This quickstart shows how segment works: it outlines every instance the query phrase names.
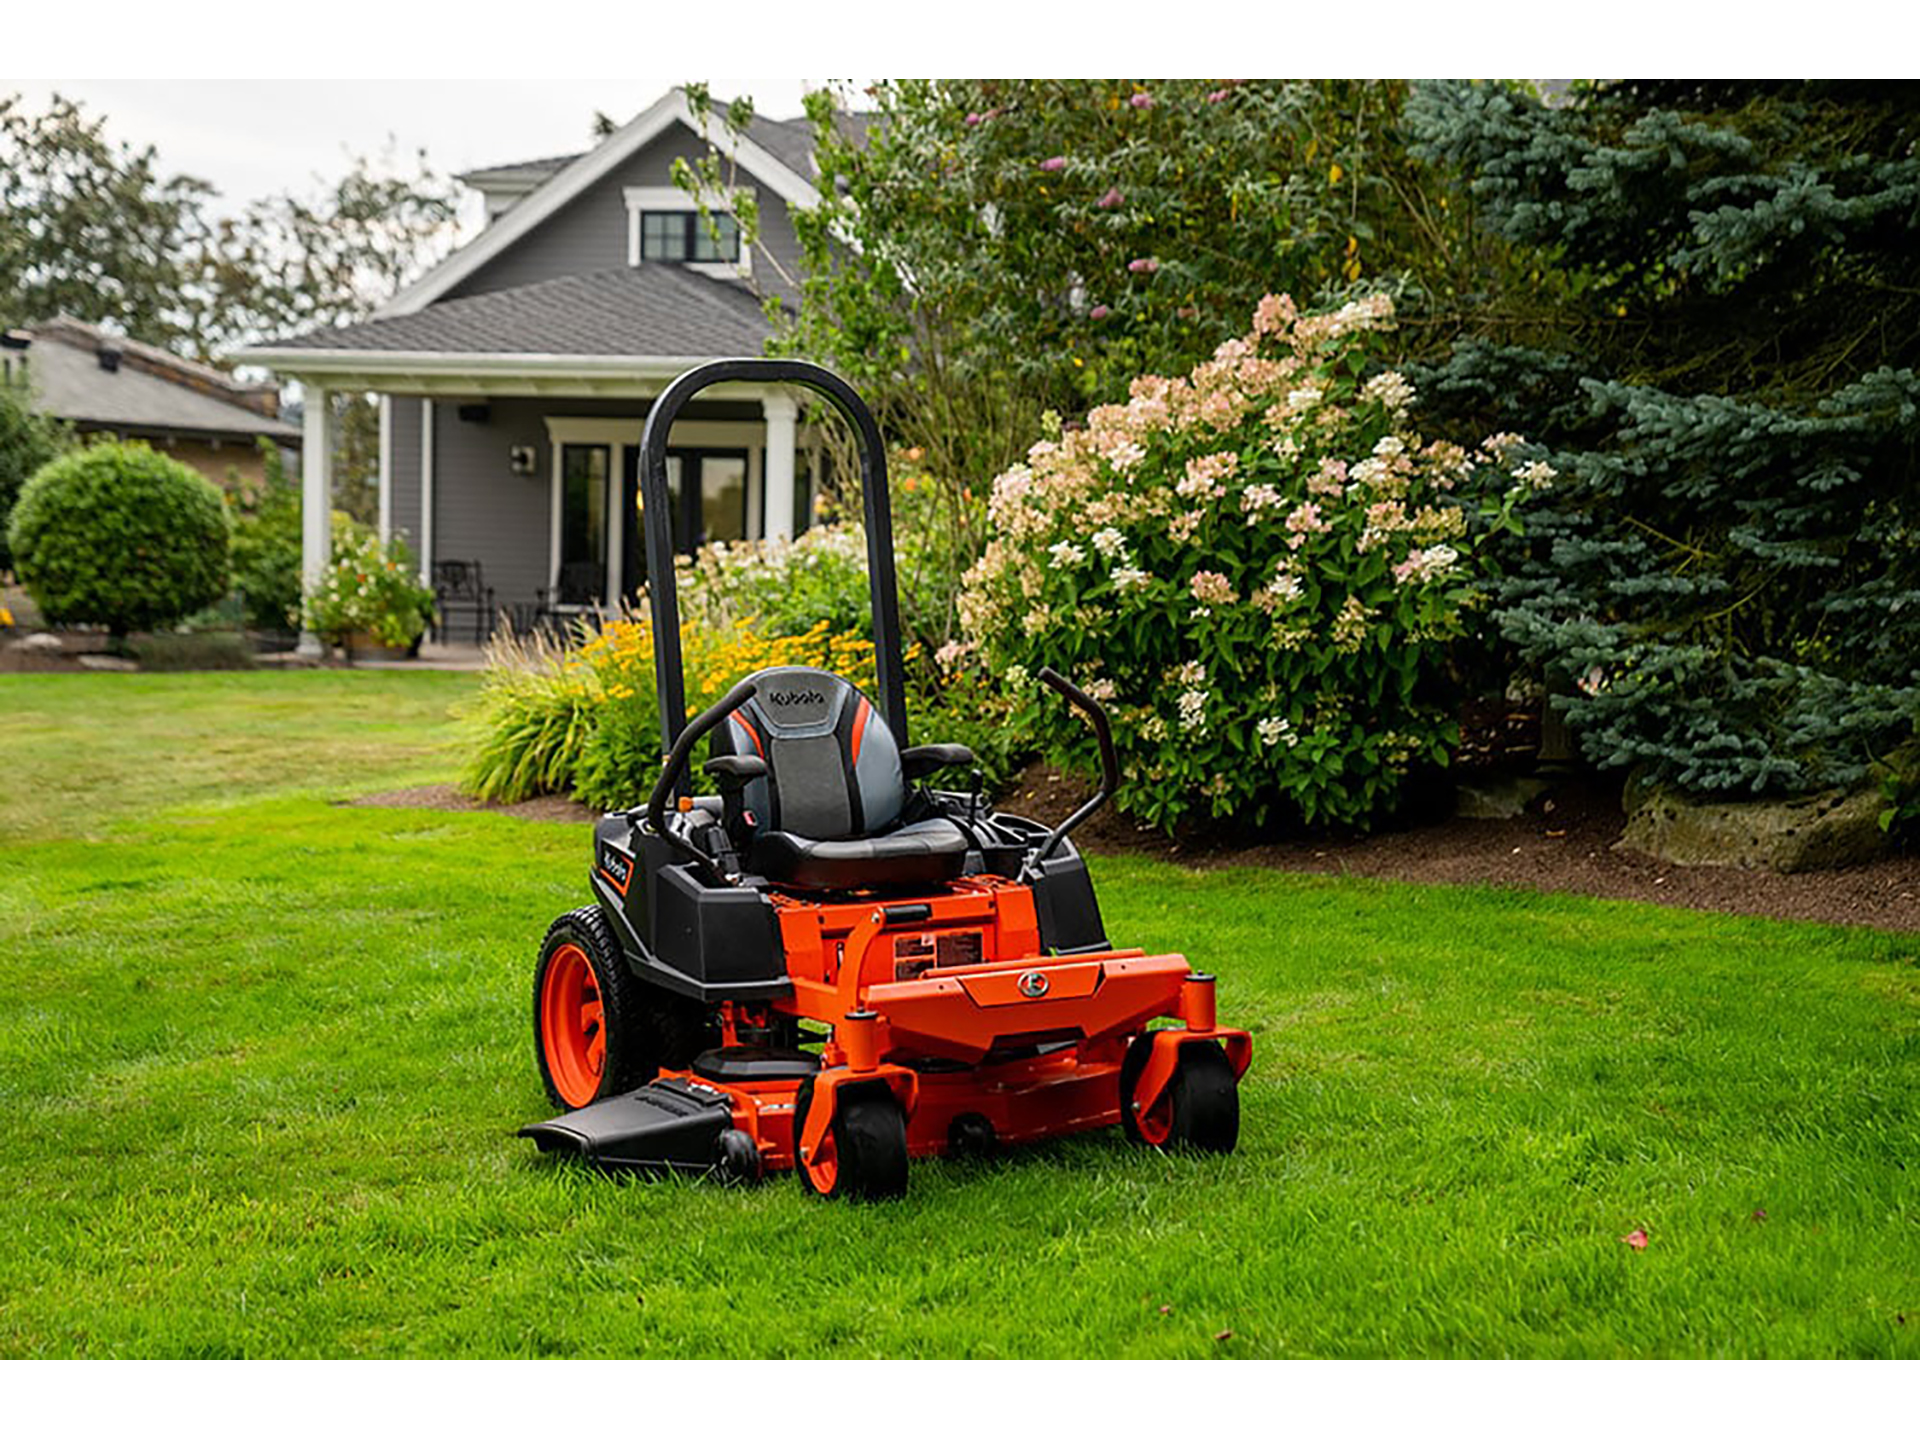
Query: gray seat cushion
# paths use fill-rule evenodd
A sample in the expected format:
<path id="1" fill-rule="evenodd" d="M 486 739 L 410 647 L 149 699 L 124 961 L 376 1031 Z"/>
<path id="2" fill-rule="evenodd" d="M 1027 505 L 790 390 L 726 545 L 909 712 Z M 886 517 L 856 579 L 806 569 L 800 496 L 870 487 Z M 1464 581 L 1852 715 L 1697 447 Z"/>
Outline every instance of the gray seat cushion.
<path id="1" fill-rule="evenodd" d="M 884 835 L 859 839 L 814 840 L 788 831 L 768 831 L 755 836 L 748 859 L 749 868 L 772 883 L 797 888 L 830 890 L 887 889 L 943 883 L 961 875 L 967 852 L 966 838 L 953 822 L 936 818 L 901 827 Z"/>

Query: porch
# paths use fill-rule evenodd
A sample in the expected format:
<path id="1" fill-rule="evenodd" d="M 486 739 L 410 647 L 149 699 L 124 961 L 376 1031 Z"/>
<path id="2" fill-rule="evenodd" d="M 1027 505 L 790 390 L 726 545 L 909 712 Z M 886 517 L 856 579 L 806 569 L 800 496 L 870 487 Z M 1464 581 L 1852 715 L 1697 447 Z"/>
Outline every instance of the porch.
<path id="1" fill-rule="evenodd" d="M 456 391 L 384 390 L 380 394 L 378 525 L 381 540 L 403 539 L 419 563 L 423 584 L 448 578 L 443 562 L 461 562 L 475 594 L 441 630 L 441 640 L 472 642 L 502 615 L 520 624 L 615 606 L 638 595 L 648 576 L 637 486 L 640 446 L 652 394 L 614 394 L 584 386 L 557 393 L 525 393 L 525 385 L 493 383 Z M 820 461 L 815 437 L 798 423 L 798 401 L 784 390 L 735 386 L 689 407 L 670 433 L 668 476 L 676 550 L 688 554 L 708 542 L 790 537 L 807 527 Z M 310 581 L 325 569 L 330 544 L 333 436 L 328 433 L 331 388 L 308 379 L 303 454 L 303 568 Z"/>

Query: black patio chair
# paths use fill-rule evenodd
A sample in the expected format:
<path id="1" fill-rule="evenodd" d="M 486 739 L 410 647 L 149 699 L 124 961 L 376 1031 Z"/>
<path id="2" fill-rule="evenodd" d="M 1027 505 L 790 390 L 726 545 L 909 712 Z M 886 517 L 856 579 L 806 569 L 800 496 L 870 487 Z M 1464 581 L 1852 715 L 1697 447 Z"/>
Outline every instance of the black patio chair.
<path id="1" fill-rule="evenodd" d="M 496 616 L 494 590 L 485 583 L 481 563 L 476 560 L 437 560 L 433 567 L 435 601 L 438 620 L 435 630 L 435 640 L 442 640 L 456 615 L 464 616 L 470 613 L 473 621 L 474 644 L 481 644 L 492 637 Z"/>

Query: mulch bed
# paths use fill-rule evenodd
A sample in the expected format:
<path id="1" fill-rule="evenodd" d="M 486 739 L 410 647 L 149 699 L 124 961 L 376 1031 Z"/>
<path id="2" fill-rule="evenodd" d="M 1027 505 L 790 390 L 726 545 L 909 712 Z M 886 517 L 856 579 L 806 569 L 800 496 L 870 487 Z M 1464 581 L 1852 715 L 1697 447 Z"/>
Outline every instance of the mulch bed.
<path id="1" fill-rule="evenodd" d="M 1727 868 L 1675 866 L 1613 848 L 1625 824 L 1617 789 L 1579 776 L 1562 781 L 1512 820 L 1445 819 L 1357 838 L 1279 838 L 1243 845 L 1180 843 L 1104 809 L 1075 833 L 1075 841 L 1092 854 L 1142 854 L 1201 869 L 1247 866 L 1438 884 L 1490 884 L 1642 901 L 1694 909 L 1920 932 L 1920 855 L 1908 853 L 1848 869 L 1792 875 Z M 427 786 L 356 798 L 347 805 L 489 811 L 546 821 L 590 823 L 596 812 L 567 798 L 543 797 L 507 806 L 484 805 L 447 786 Z M 1090 793 L 1084 783 L 1041 763 L 1029 767 L 1002 795 L 1005 808 L 1046 823 L 1058 823 Z"/>
<path id="2" fill-rule="evenodd" d="M 1076 832 L 1075 841 L 1093 853 L 1143 853 L 1198 868 L 1251 865 L 1309 873 L 1351 875 L 1426 883 L 1507 885 L 1740 914 L 1920 932 L 1920 854 L 1903 854 L 1847 869 L 1789 875 L 1722 867 L 1678 866 L 1614 848 L 1626 824 L 1619 789 L 1579 776 L 1563 779 L 1515 818 L 1503 820 L 1444 819 L 1356 838 L 1277 838 L 1247 845 L 1180 844 L 1104 809 Z M 1006 807 L 1047 823 L 1058 823 L 1089 793 L 1086 785 L 1041 763 L 1028 768 L 1003 799 Z"/>

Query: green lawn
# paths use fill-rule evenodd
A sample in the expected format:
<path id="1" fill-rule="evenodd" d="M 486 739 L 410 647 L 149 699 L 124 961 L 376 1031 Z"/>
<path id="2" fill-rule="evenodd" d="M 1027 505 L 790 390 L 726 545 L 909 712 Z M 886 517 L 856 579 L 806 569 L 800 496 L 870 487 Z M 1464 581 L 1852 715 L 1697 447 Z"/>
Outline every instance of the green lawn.
<path id="1" fill-rule="evenodd" d="M 546 921 L 585 898 L 586 843 L 579 829 L 482 814 L 335 808 L 332 797 L 448 775 L 446 708 L 472 681 L 433 675 L 0 677 L 0 1103 L 1 1107 L 0 1355 L 1883 1355 L 1920 1356 L 1920 977 L 1913 938 L 1516 892 L 1440 889 L 1105 859 L 1095 872 L 1116 941 L 1187 952 L 1221 974 L 1221 1015 L 1257 1032 L 1237 1156 L 1194 1160 L 1131 1149 L 1116 1133 L 1038 1147 L 987 1167 L 917 1163 L 909 1200 L 883 1208 L 821 1204 L 788 1177 L 748 1192 L 680 1182 L 619 1183 L 539 1159 L 512 1129 L 544 1111 L 527 1035 L 529 964 Z"/>

